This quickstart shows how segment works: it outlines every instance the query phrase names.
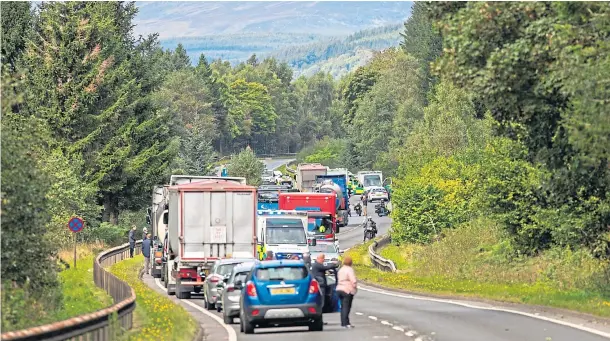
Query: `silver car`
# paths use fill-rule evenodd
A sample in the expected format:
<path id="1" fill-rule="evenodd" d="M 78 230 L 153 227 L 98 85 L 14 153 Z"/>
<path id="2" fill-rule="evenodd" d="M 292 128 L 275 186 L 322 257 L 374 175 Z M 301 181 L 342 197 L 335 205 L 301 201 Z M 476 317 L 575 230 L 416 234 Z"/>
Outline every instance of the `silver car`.
<path id="1" fill-rule="evenodd" d="M 311 260 L 314 261 L 320 253 L 325 255 L 324 265 L 329 265 L 327 264 L 332 263 L 339 264 L 341 261 L 341 256 L 342 252 L 340 252 L 337 245 L 333 242 L 317 241 L 316 246 L 309 246 L 309 249 Z"/>
<path id="2" fill-rule="evenodd" d="M 254 262 L 243 263 L 234 267 L 230 276 L 225 285 L 222 289 L 221 300 L 223 315 L 224 324 L 232 324 L 235 317 L 239 317 L 240 311 L 240 303 L 241 291 L 254 264 Z"/>
<path id="3" fill-rule="evenodd" d="M 219 297 L 218 293 L 219 289 L 218 285 L 224 282 L 230 275 L 233 268 L 238 264 L 246 262 L 253 262 L 254 258 L 230 258 L 226 259 L 220 259 L 215 262 L 210 272 L 205 279 L 204 288 L 204 304 L 207 310 L 212 310 L 216 309 L 216 303 Z"/>

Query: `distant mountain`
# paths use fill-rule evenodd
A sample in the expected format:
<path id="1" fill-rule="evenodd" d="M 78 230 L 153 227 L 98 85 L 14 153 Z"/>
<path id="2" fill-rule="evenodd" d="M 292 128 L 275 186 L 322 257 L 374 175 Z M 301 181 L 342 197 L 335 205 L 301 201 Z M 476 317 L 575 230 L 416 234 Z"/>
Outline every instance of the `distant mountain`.
<path id="1" fill-rule="evenodd" d="M 192 62 L 196 63 L 201 53 L 210 60 L 219 58 L 234 63 L 243 62 L 253 54 L 260 57 L 273 56 L 290 64 L 295 70 L 295 76 L 312 74 L 320 70 L 329 72 L 337 77 L 367 62 L 374 52 L 396 45 L 400 38 L 399 33 L 403 28 L 402 24 L 410 15 L 411 2 L 298 2 L 136 2 L 139 12 L 135 20 L 135 33 L 144 35 L 155 32 L 159 32 L 162 47 L 174 50 L 179 43 L 184 46 Z"/>
<path id="2" fill-rule="evenodd" d="M 399 1 L 343 2 L 337 1 L 307 2 L 302 1 L 254 2 L 229 1 L 225 2 L 152 2 L 136 2 L 139 12 L 135 20 L 135 32 L 144 35 L 155 32 L 159 33 L 161 39 L 180 37 L 190 37 L 224 34 L 260 33 L 265 34 L 288 33 L 334 36 L 348 35 L 361 30 L 402 22 L 410 15 L 411 2 Z"/>
<path id="3" fill-rule="evenodd" d="M 339 77 L 352 70 L 367 63 L 376 51 L 382 50 L 398 45 L 401 39 L 400 33 L 405 29 L 401 23 L 357 32 L 345 38 L 326 39 L 320 42 L 285 48 L 270 55 L 286 62 L 295 69 L 297 75 L 304 75 L 309 76 L 320 71 L 329 72 L 335 77 Z"/>

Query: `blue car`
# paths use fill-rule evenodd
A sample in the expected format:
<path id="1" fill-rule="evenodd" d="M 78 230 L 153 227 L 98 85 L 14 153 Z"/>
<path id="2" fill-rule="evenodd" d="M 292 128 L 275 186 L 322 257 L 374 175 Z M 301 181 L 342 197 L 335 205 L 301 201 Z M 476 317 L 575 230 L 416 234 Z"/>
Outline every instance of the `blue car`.
<path id="1" fill-rule="evenodd" d="M 250 335 L 254 332 L 255 327 L 260 328 L 280 326 L 308 326 L 310 331 L 322 331 L 323 327 L 322 312 L 323 314 L 322 299 L 317 281 L 312 277 L 305 263 L 301 260 L 273 260 L 260 262 L 254 264 L 244 286 L 240 303 L 240 331 Z"/>

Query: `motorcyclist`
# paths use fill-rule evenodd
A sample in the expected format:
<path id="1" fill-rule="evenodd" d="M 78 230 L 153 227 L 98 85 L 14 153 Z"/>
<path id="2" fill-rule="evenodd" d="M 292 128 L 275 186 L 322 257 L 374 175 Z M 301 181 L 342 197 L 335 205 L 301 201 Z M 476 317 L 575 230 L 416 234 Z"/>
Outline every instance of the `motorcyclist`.
<path id="1" fill-rule="evenodd" d="M 373 218 L 369 216 L 366 221 L 363 227 L 364 227 L 364 236 L 363 241 L 366 241 L 367 229 L 370 225 L 372 227 L 373 231 L 373 237 L 375 237 L 377 233 L 377 228 L 376 223 L 371 219 Z"/>

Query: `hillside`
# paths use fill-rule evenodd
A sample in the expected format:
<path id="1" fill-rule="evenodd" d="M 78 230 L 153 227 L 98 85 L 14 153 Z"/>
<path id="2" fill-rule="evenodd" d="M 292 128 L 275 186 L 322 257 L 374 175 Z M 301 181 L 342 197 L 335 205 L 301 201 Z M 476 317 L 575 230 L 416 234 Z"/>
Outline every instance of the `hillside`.
<path id="1" fill-rule="evenodd" d="M 294 68 L 296 76 L 301 75 L 309 76 L 319 71 L 329 72 L 335 77 L 339 77 L 352 70 L 367 63 L 375 52 L 398 45 L 401 38 L 400 34 L 404 29 L 402 24 L 395 24 L 382 27 L 360 31 L 345 38 L 328 39 L 322 42 L 313 43 L 286 48 L 270 55 L 287 62 Z"/>

